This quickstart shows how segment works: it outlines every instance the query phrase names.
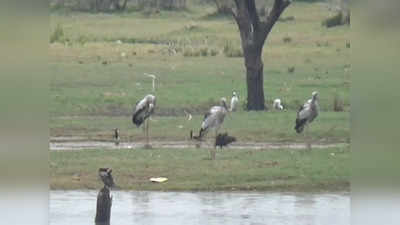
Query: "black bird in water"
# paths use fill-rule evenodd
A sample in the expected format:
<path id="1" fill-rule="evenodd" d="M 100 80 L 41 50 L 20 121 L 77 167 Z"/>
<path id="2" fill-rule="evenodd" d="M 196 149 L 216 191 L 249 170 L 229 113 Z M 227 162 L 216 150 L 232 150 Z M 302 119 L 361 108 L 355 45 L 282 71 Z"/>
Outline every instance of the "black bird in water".
<path id="1" fill-rule="evenodd" d="M 232 136 L 229 136 L 228 133 L 224 132 L 226 133 L 218 134 L 215 141 L 215 145 L 214 147 L 220 146 L 219 147 L 222 149 L 223 146 L 227 146 L 227 145 L 236 141 L 236 138 Z"/>
<path id="2" fill-rule="evenodd" d="M 99 168 L 98 172 L 99 176 L 106 187 L 110 189 L 116 186 L 115 185 L 113 178 L 111 174 L 112 173 L 112 169 L 110 168 Z"/>
<path id="3" fill-rule="evenodd" d="M 119 145 L 120 139 L 119 133 L 119 129 L 117 128 L 115 128 L 114 131 L 114 139 L 115 145 Z"/>

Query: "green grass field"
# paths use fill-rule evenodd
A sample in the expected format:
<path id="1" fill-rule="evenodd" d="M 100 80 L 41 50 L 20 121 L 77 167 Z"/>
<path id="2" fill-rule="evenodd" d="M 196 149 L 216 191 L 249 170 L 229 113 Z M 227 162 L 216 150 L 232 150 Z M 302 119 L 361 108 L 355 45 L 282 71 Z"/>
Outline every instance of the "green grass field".
<path id="1" fill-rule="evenodd" d="M 102 186 L 97 174 L 97 168 L 102 167 L 112 167 L 115 181 L 120 188 L 129 190 L 200 191 L 235 190 L 251 190 L 264 191 L 268 190 L 293 191 L 338 191 L 349 190 L 349 169 L 350 157 L 349 148 L 334 148 L 307 152 L 296 150 L 240 150 L 226 149 L 222 151 L 217 150 L 217 159 L 213 161 L 208 159 L 209 155 L 207 149 L 192 149 L 178 150 L 174 149 L 152 150 L 95 150 L 50 152 L 50 189 L 96 189 Z M 168 177 L 169 181 L 161 184 L 150 183 L 148 178 L 160 176 Z"/>
<path id="2" fill-rule="evenodd" d="M 277 22 L 263 50 L 264 70 L 264 86 L 267 107 L 271 107 L 273 99 L 281 98 L 286 109 L 283 113 L 272 110 L 260 112 L 248 112 L 244 110 L 247 93 L 243 57 L 226 57 L 224 50 L 241 50 L 238 30 L 234 21 L 228 17 L 210 17 L 214 9 L 209 6 L 194 6 L 185 11 L 162 11 L 158 14 L 147 16 L 138 11 L 114 14 L 55 11 L 51 13 L 51 36 L 55 41 L 49 47 L 51 73 L 49 123 L 51 136 L 79 136 L 91 139 L 111 140 L 113 128 L 120 128 L 123 141 L 136 141 L 144 139 L 142 131 L 131 123 L 131 113 L 136 102 L 151 91 L 151 80 L 143 73 L 152 73 L 158 76 L 156 87 L 157 105 L 150 132 L 153 140 L 187 140 L 190 130 L 198 131 L 203 114 L 222 97 L 230 98 L 233 90 L 238 91 L 242 108 L 226 118 L 222 129 L 237 137 L 239 141 L 278 142 L 304 142 L 304 136 L 296 134 L 293 128 L 297 108 L 306 101 L 314 90 L 320 91 L 321 115 L 311 124 L 310 135 L 314 142 L 326 143 L 349 142 L 350 134 L 350 68 L 349 59 L 351 50 L 345 46 L 349 40 L 350 28 L 345 26 L 328 29 L 321 26 L 321 21 L 331 14 L 323 3 L 293 3 L 281 17 L 295 16 L 295 21 Z M 314 150 L 308 153 L 289 150 L 228 150 L 218 153 L 216 161 L 207 160 L 207 150 L 199 149 L 175 150 L 138 150 L 50 152 L 51 166 L 51 189 L 63 189 L 98 188 L 97 169 L 104 166 L 112 167 L 117 182 L 123 189 L 154 190 L 336 190 L 348 189 L 349 169 L 349 149 L 332 148 L 325 150 Z M 152 176 L 167 176 L 170 180 L 164 184 L 150 184 L 147 179 Z M 343 108 L 342 112 L 333 111 L 335 98 Z M 195 115 L 191 121 L 186 121 L 184 109 Z M 293 74 L 288 71 L 289 67 L 295 67 Z M 78 175 L 79 181 L 72 178 Z M 60 33 L 56 35 L 57 26 Z"/>
<path id="3" fill-rule="evenodd" d="M 349 100 L 350 76 L 348 72 L 350 49 L 345 47 L 349 33 L 349 27 L 341 27 L 328 29 L 321 26 L 321 21 L 330 15 L 323 4 L 294 3 L 281 17 L 294 16 L 296 20 L 287 22 L 278 22 L 264 47 L 265 80 L 264 84 L 267 106 L 271 106 L 273 99 L 281 98 L 288 111 L 281 113 L 274 112 L 248 113 L 244 111 L 246 96 L 245 72 L 242 58 L 226 57 L 223 53 L 224 46 L 230 42 L 234 49 L 240 49 L 239 36 L 235 22 L 228 18 L 212 18 L 206 16 L 214 11 L 210 6 L 192 7 L 189 11 L 179 12 L 164 12 L 151 16 L 145 16 L 140 12 L 135 12 L 116 14 L 94 14 L 71 12 L 51 13 L 51 33 L 58 26 L 62 27 L 64 35 L 60 40 L 66 40 L 50 44 L 50 66 L 51 70 L 50 135 L 55 136 L 84 136 L 90 138 L 110 137 L 112 128 L 118 127 L 124 130 L 123 135 L 132 140 L 141 139 L 141 133 L 131 124 L 130 115 L 136 102 L 151 91 L 151 81 L 143 73 L 152 73 L 158 75 L 156 94 L 158 98 L 156 114 L 152 129 L 154 138 L 180 140 L 186 138 L 189 129 L 198 129 L 201 121 L 200 117 L 223 96 L 229 98 L 233 90 L 239 91 L 242 108 L 225 122 L 224 127 L 244 141 L 294 141 L 303 139 L 294 133 L 293 126 L 297 108 L 308 98 L 313 90 L 319 90 L 322 113 L 312 126 L 311 132 L 316 140 L 337 141 L 347 141 L 349 136 Z M 203 48 L 220 52 L 216 56 L 184 57 L 185 49 L 196 51 Z M 332 112 L 335 95 L 343 104 L 344 112 Z M 190 123 L 185 122 L 184 109 L 198 116 Z M 168 44 L 172 42 L 177 53 L 173 55 L 168 55 Z M 292 41 L 284 44 L 283 37 L 290 37 Z M 287 72 L 290 66 L 295 66 L 295 73 Z M 184 125 L 184 130 L 177 129 L 177 125 Z M 115 43 L 122 39 L 122 44 Z"/>

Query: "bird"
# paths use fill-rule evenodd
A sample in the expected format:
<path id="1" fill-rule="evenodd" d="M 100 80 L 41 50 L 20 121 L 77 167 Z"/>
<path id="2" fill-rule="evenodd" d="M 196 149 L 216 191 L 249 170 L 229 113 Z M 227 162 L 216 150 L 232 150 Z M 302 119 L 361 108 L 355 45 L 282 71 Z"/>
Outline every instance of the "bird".
<path id="1" fill-rule="evenodd" d="M 216 148 L 218 145 L 222 150 L 223 146 L 226 146 L 231 143 L 236 141 L 236 138 L 232 136 L 229 136 L 227 132 L 220 134 L 218 134 L 216 138 L 214 147 Z"/>
<path id="2" fill-rule="evenodd" d="M 145 130 L 146 140 L 146 146 L 149 146 L 149 137 L 148 132 L 149 126 L 149 122 L 148 118 L 154 113 L 154 111 L 156 104 L 156 98 L 154 95 L 148 94 L 150 95 L 147 95 L 140 101 L 136 104 L 132 117 L 132 122 L 138 127 L 140 127 L 145 121 L 144 132 Z"/>
<path id="3" fill-rule="evenodd" d="M 113 178 L 111 174 L 112 173 L 112 169 L 110 168 L 99 168 L 98 173 L 98 174 L 100 178 L 104 184 L 104 186 L 110 189 L 116 186 L 115 185 Z"/>
<path id="4" fill-rule="evenodd" d="M 114 130 L 114 139 L 115 145 L 119 145 L 120 138 L 119 134 L 119 130 L 120 129 L 116 128 Z"/>
<path id="5" fill-rule="evenodd" d="M 273 102 L 273 108 L 277 110 L 283 110 L 283 106 L 281 104 L 281 99 L 275 99 Z"/>
<path id="6" fill-rule="evenodd" d="M 318 93 L 319 92 L 316 91 L 312 92 L 312 98 L 306 101 L 306 103 L 302 106 L 300 108 L 297 113 L 296 124 L 294 129 L 295 129 L 297 133 L 299 133 L 303 132 L 304 128 L 310 124 L 318 115 L 319 114 Z"/>
<path id="7" fill-rule="evenodd" d="M 143 74 L 151 78 L 152 78 L 152 92 L 155 92 L 155 81 L 157 77 L 156 76 L 152 74 L 145 73 Z"/>
<path id="8" fill-rule="evenodd" d="M 224 119 L 228 111 L 228 108 L 226 102 L 226 98 L 221 98 L 221 105 L 219 106 L 215 106 L 211 107 L 209 111 L 204 115 L 204 117 L 197 139 L 201 140 L 209 131 L 209 130 L 214 129 L 215 131 L 215 136 L 217 136 L 218 131 L 220 127 L 224 121 Z"/>
<path id="9" fill-rule="evenodd" d="M 239 102 L 239 98 L 236 92 L 234 90 L 231 98 L 231 100 L 229 112 L 230 111 L 232 112 L 237 110 L 237 107 Z"/>

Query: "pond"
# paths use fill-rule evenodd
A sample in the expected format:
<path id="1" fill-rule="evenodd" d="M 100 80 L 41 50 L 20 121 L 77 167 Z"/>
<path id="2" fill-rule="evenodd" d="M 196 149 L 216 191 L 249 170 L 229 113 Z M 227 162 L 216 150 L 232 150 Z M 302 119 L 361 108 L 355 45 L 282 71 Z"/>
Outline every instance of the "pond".
<path id="1" fill-rule="evenodd" d="M 350 225 L 350 198 L 348 193 L 288 193 L 258 192 L 161 192 L 135 191 L 112 191 L 113 203 L 111 213 L 111 225 L 127 225 L 131 224 L 150 225 L 177 225 L 181 224 L 188 225 L 257 225 L 266 224 L 277 225 L 282 224 L 311 225 L 324 224 L 335 225 Z M 49 217 L 51 225 L 85 225 L 94 224 L 97 191 L 50 191 L 50 213 Z"/>

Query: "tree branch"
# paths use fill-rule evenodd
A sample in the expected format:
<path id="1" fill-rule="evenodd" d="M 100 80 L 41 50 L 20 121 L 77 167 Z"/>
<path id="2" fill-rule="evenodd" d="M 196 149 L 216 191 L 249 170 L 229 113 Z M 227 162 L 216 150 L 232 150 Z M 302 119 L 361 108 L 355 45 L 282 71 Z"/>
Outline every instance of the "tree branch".
<path id="1" fill-rule="evenodd" d="M 263 30 L 268 34 L 276 22 L 279 18 L 282 13 L 292 2 L 292 0 L 275 0 L 274 3 L 274 4 L 272 9 L 266 18 L 266 21 L 261 22 Z"/>

